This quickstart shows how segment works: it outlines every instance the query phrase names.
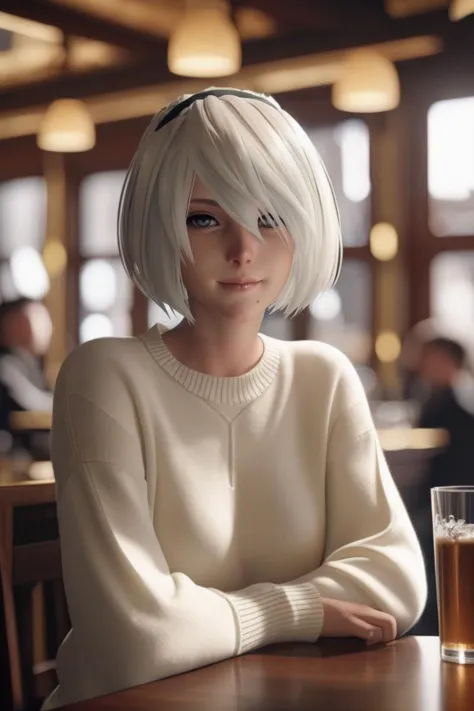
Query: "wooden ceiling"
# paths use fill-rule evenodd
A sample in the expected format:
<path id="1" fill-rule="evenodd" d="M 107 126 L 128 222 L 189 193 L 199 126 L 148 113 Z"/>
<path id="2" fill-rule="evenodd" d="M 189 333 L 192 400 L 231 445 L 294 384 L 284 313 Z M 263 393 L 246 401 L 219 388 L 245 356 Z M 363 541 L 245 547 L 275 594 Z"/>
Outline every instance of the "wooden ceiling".
<path id="1" fill-rule="evenodd" d="M 13 79 L 4 72 L 0 86 L 0 115 L 45 105 L 58 97 L 93 97 L 142 87 L 176 85 L 177 78 L 166 69 L 167 38 L 184 12 L 185 0 L 2 0 L 0 8 L 3 12 L 56 29 L 56 47 L 63 52 L 63 38 L 67 37 L 71 47 L 80 47 L 78 38 L 82 38 L 84 61 L 70 61 L 67 66 L 58 56 L 41 72 L 17 72 Z M 474 34 L 474 16 L 457 23 L 450 22 L 448 15 L 448 0 L 230 0 L 232 14 L 242 37 L 243 72 L 261 65 L 318 55 L 329 57 L 331 53 L 356 47 L 423 37 L 438 38 L 443 51 L 460 51 L 463 47 L 471 50 Z M 3 46 L 8 48 L 8 38 L 16 35 L 3 32 Z M 407 57 L 394 55 L 394 59 L 413 58 L 418 50 L 414 49 Z M 3 55 L 0 35 L 0 63 Z M 237 83 L 231 78 L 226 81 L 232 84 Z"/>

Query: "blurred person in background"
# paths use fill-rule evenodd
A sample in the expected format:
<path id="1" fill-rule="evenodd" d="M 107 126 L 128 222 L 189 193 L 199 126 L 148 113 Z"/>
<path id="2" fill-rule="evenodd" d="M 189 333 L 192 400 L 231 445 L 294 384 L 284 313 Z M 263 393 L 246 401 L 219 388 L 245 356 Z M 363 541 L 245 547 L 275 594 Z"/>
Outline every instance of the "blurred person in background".
<path id="1" fill-rule="evenodd" d="M 448 435 L 447 445 L 432 458 L 425 478 L 419 492 L 417 510 L 414 522 L 423 551 L 427 568 L 429 589 L 427 607 L 412 634 L 438 635 L 438 625 L 430 491 L 432 487 L 455 485 L 474 485 L 474 379 L 468 365 L 469 360 L 467 350 L 459 341 L 438 334 L 428 338 L 421 344 L 418 365 L 418 373 L 423 383 L 427 386 L 429 394 L 421 408 L 417 425 L 421 428 L 443 429 Z"/>
<path id="2" fill-rule="evenodd" d="M 416 409 L 415 421 L 417 421 L 421 407 L 424 403 L 429 395 L 429 388 L 427 384 L 421 377 L 419 367 L 422 347 L 424 343 L 440 335 L 444 332 L 441 326 L 436 319 L 430 318 L 417 323 L 407 334 L 402 346 L 402 350 L 399 362 L 401 376 L 403 383 L 403 396 L 406 401 L 411 401 Z"/>
<path id="3" fill-rule="evenodd" d="M 17 449 L 25 450 L 35 458 L 49 458 L 49 434 L 29 432 L 18 433 L 11 430 L 11 414 L 20 411 L 52 412 L 53 396 L 46 379 L 43 367 L 43 358 L 49 348 L 52 332 L 52 322 L 47 308 L 40 302 L 25 298 L 20 298 L 0 304 L 0 446 L 4 454 Z"/>
<path id="4" fill-rule="evenodd" d="M 420 378 L 427 384 L 430 393 L 422 407 L 419 417 L 418 426 L 422 428 L 444 429 L 448 434 L 449 441 L 445 449 L 433 460 L 430 476 L 430 487 L 454 484 L 467 485 L 474 483 L 473 469 L 474 453 L 474 378 L 468 367 L 468 359 L 466 348 L 459 342 L 446 337 L 439 336 L 428 340 L 421 347 L 419 370 Z"/>

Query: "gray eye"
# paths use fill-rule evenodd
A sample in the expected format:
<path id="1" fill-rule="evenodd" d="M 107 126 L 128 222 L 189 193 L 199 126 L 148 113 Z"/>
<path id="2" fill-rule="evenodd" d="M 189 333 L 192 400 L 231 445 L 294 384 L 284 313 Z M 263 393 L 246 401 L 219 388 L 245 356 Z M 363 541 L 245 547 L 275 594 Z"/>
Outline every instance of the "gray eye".
<path id="1" fill-rule="evenodd" d="M 189 227 L 200 229 L 204 229 L 216 226 L 218 223 L 216 219 L 211 215 L 204 213 L 199 213 L 187 216 L 186 225 Z"/>

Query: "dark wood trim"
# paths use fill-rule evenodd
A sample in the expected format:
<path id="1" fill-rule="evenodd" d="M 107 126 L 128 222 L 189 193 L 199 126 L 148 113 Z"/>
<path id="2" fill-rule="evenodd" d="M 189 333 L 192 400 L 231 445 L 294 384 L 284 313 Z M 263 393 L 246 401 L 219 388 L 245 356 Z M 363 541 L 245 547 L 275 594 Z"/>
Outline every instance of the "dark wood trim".
<path id="1" fill-rule="evenodd" d="M 68 255 L 66 292 L 67 296 L 67 320 L 65 325 L 65 330 L 68 352 L 77 346 L 79 329 L 79 270 L 78 266 L 79 258 L 79 190 L 80 182 L 74 169 L 74 155 L 69 155 L 65 163 L 67 204 L 66 215 L 66 242 Z"/>
<path id="2" fill-rule="evenodd" d="M 43 174 L 43 155 L 41 150 L 37 147 L 35 137 L 33 136 L 26 136 L 8 140 L 0 141 L 0 182 L 26 177 Z"/>
<path id="3" fill-rule="evenodd" d="M 66 34 L 72 36 L 81 36 L 100 41 L 142 54 L 159 51 L 166 47 L 166 40 L 152 33 L 126 26 L 109 18 L 105 19 L 98 14 L 94 14 L 77 9 L 68 5 L 47 0 L 2 0 L 2 10 L 14 15 L 59 28 Z"/>
<path id="4" fill-rule="evenodd" d="M 425 254 L 427 259 L 430 259 L 440 253 L 448 251 L 467 251 L 474 250 L 474 235 L 437 237 L 428 232 L 429 236 L 429 242 Z"/>
<path id="5" fill-rule="evenodd" d="M 45 541 L 26 545 L 16 546 L 13 549 L 13 566 L 12 579 L 13 585 L 21 585 L 49 580 L 61 579 L 62 575 L 61 556 L 59 539 L 52 541 Z"/>
<path id="6" fill-rule="evenodd" d="M 98 125 L 96 129 L 96 144 L 93 149 L 87 152 L 71 155 L 71 168 L 78 182 L 91 173 L 113 170 L 123 170 L 127 169 L 138 146 L 139 141 L 150 120 L 149 116 L 143 118 Z"/>
<path id="7" fill-rule="evenodd" d="M 242 66 L 247 67 L 279 60 L 348 49 L 371 44 L 408 38 L 421 35 L 446 33 L 447 23 L 445 11 L 437 11 L 419 16 L 391 21 L 382 26 L 368 23 L 346 32 L 315 34 L 313 30 L 255 40 L 247 40 L 242 43 Z M 8 87 L 0 92 L 0 105 L 4 111 L 46 104 L 61 96 L 77 98 L 157 84 L 165 86 L 177 78 L 167 70 L 166 45 L 162 44 L 154 49 L 153 56 L 144 60 L 136 59 L 124 66 L 115 66 L 94 71 L 70 72 L 19 86 Z M 38 0 L 27 0 L 33 4 L 40 4 Z M 232 86 L 232 76 L 228 83 Z M 14 4 L 16 0 L 7 0 Z"/>
<path id="8" fill-rule="evenodd" d="M 269 0 L 237 0 L 232 3 L 236 6 L 243 5 L 270 14 L 282 29 L 307 27 L 325 31 L 330 30 L 344 30 L 350 25 L 358 29 L 363 25 L 384 26 L 390 21 L 380 4 L 373 0 L 336 0 L 319 0 L 316 8 L 311 0 L 293 0 L 290 4 L 284 0 L 277 2 L 269 2 Z"/>

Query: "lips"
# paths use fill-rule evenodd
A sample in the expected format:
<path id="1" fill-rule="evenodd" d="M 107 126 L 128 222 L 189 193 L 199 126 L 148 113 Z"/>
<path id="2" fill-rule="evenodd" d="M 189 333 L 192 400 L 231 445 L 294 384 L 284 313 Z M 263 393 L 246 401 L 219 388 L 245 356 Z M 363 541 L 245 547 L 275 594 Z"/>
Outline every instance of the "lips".
<path id="1" fill-rule="evenodd" d="M 243 279 L 236 279 L 228 280 L 220 282 L 221 284 L 226 285 L 245 285 L 256 284 L 260 283 L 261 280 L 245 278 L 241 278 Z"/>
<path id="2" fill-rule="evenodd" d="M 247 280 L 245 281 L 236 281 L 218 282 L 222 287 L 227 290 L 238 291 L 250 291 L 256 289 L 263 282 L 259 281 L 251 281 Z"/>

